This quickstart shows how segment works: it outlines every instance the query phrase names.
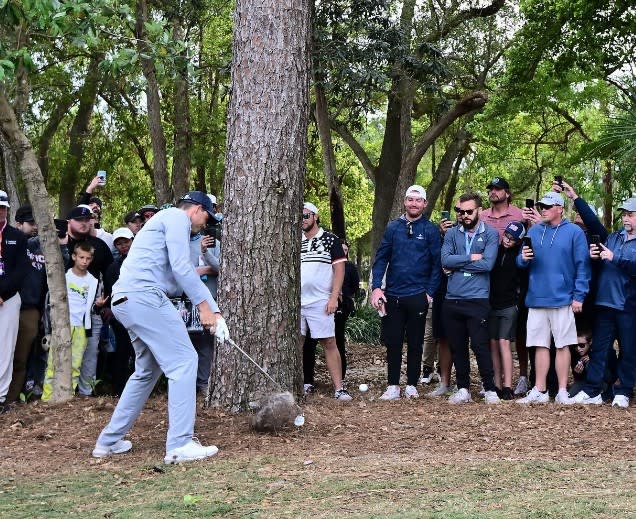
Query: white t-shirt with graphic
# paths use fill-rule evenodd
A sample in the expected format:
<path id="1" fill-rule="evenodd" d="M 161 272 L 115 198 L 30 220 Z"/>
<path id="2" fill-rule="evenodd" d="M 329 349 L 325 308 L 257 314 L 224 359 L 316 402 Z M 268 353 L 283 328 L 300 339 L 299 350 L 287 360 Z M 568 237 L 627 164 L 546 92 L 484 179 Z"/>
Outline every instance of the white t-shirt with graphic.
<path id="1" fill-rule="evenodd" d="M 84 326 L 84 317 L 88 308 L 87 300 L 89 292 L 91 274 L 88 273 L 83 276 L 77 276 L 72 270 L 68 270 L 66 275 L 67 291 L 68 295 L 70 319 L 71 326 Z"/>
<path id="2" fill-rule="evenodd" d="M 340 238 L 334 234 L 325 231 L 321 228 L 312 239 L 308 239 L 303 235 L 301 246 L 301 306 L 328 300 L 331 294 L 333 278 L 332 265 L 347 261 Z"/>

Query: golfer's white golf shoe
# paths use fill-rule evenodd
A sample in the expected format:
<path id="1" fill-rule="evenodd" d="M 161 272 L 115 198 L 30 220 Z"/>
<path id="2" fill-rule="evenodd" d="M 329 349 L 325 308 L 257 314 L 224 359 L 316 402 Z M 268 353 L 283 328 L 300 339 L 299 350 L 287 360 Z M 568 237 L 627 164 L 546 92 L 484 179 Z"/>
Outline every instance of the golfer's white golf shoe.
<path id="1" fill-rule="evenodd" d="M 180 447 L 168 451 L 164 459 L 165 464 L 175 464 L 203 459 L 213 456 L 218 452 L 218 448 L 215 446 L 202 446 L 198 440 L 199 439 L 193 437 L 191 441 Z"/>

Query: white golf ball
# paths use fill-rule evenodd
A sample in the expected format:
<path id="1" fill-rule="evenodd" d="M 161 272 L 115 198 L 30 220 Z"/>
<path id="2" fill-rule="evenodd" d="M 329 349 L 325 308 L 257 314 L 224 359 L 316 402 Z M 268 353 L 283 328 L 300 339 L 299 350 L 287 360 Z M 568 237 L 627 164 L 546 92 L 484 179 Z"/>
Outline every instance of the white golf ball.
<path id="1" fill-rule="evenodd" d="M 298 427 L 303 426 L 305 422 L 304 416 L 302 415 L 297 415 L 294 421 L 294 425 Z"/>
<path id="2" fill-rule="evenodd" d="M 362 392 L 364 392 L 368 391 L 369 387 L 367 384 L 360 384 L 359 386 L 359 390 Z"/>

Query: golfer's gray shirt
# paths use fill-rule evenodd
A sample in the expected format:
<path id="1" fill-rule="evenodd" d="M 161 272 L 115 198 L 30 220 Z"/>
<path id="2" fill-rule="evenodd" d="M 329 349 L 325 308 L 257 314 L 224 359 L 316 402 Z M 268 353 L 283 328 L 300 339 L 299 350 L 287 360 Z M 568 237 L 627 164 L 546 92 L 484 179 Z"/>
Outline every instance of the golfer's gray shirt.
<path id="1" fill-rule="evenodd" d="M 207 288 L 197 274 L 190 258 L 190 243 L 191 222 L 184 210 L 170 207 L 159 212 L 148 221 L 134 239 L 126 260 L 122 264 L 119 278 L 113 287 L 113 293 L 145 291 L 154 288 L 160 289 L 169 297 L 179 297 L 184 291 L 195 306 L 205 300 L 207 300 L 213 312 L 219 312 L 218 306 Z"/>

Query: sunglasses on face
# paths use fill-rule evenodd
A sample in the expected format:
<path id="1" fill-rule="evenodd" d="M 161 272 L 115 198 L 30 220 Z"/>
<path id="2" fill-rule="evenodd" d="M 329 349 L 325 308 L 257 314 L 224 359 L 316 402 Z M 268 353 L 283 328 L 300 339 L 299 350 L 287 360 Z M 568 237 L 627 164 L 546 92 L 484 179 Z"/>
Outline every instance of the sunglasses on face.
<path id="1" fill-rule="evenodd" d="M 470 209 L 464 210 L 460 209 L 462 208 L 456 207 L 454 209 L 457 214 L 464 215 L 472 215 L 475 211 L 475 209 Z"/>
<path id="2" fill-rule="evenodd" d="M 307 220 L 313 216 L 313 214 L 311 213 L 303 213 L 302 216 L 303 220 Z"/>
<path id="3" fill-rule="evenodd" d="M 538 208 L 541 210 L 549 210 L 553 208 L 555 206 L 553 205 L 537 204 Z"/>

